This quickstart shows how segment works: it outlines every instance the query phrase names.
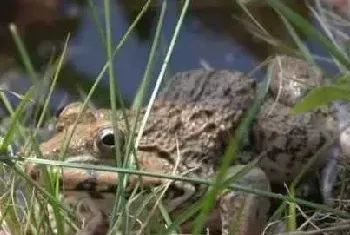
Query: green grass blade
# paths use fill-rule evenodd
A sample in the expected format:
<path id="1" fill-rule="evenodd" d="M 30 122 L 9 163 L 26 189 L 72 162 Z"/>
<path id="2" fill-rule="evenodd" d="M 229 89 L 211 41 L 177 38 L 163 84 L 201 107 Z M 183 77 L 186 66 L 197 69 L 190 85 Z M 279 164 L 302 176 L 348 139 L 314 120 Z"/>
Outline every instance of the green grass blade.
<path id="1" fill-rule="evenodd" d="M 303 101 L 299 103 L 291 110 L 291 114 L 299 114 L 299 113 L 311 111 L 316 108 L 322 105 L 327 105 L 336 100 L 346 100 L 350 101 L 350 87 L 333 85 L 331 86 L 324 86 L 316 88 L 309 92 L 303 100 Z"/>
<path id="2" fill-rule="evenodd" d="M 31 62 L 31 60 L 27 51 L 25 48 L 24 44 L 19 35 L 17 30 L 17 26 L 13 25 L 15 24 L 10 24 L 10 30 L 13 37 L 16 45 L 25 68 L 29 76 L 34 84 L 38 84 L 38 81 L 37 74 Z"/>
<path id="3" fill-rule="evenodd" d="M 54 167 L 61 167 L 79 169 L 101 171 L 113 172 L 127 174 L 135 174 L 140 176 L 149 177 L 161 178 L 166 179 L 188 182 L 192 184 L 203 184 L 213 186 L 217 183 L 210 180 L 199 178 L 184 177 L 176 175 L 163 174 L 159 173 L 154 173 L 146 171 L 136 170 L 116 167 L 108 166 L 96 165 L 92 165 L 76 163 L 69 163 L 61 161 L 57 161 L 45 159 L 35 158 L 25 158 L 26 162 L 29 162 L 40 165 L 48 165 Z M 331 208 L 321 204 L 312 203 L 302 199 L 297 198 L 293 198 L 279 194 L 259 190 L 248 187 L 241 185 L 236 184 L 232 184 L 226 188 L 239 191 L 240 191 L 259 195 L 300 204 L 304 205 L 308 207 L 316 209 L 327 212 L 331 212 L 336 215 L 341 216 L 346 218 L 350 218 L 350 213 L 344 211 Z M 10 158 L 8 159 L 0 159 L 3 160 L 16 160 L 15 158 Z M 18 158 L 17 160 L 23 160 L 25 159 Z"/>
<path id="4" fill-rule="evenodd" d="M 302 32 L 307 36 L 319 43 L 327 49 L 338 61 L 349 69 L 350 69 L 350 60 L 340 51 L 332 43 L 332 41 L 325 37 L 321 33 L 316 30 L 314 26 L 309 23 L 298 14 L 287 7 L 282 1 L 278 0 L 268 0 L 267 3 L 272 7 L 279 13 L 287 19 L 293 24 Z"/>
<path id="5" fill-rule="evenodd" d="M 215 179 L 215 183 L 213 187 L 208 192 L 205 197 L 206 198 L 205 202 L 202 206 L 202 210 L 198 216 L 195 221 L 195 227 L 193 233 L 198 234 L 202 231 L 205 221 L 209 213 L 212 209 L 214 205 L 216 195 L 223 189 L 224 185 L 224 180 L 229 168 L 235 157 L 241 145 L 241 141 L 246 134 L 250 124 L 253 120 L 257 112 L 261 105 L 262 100 L 266 93 L 269 82 L 268 78 L 263 85 L 255 101 L 242 122 L 239 126 L 235 133 L 234 138 L 231 139 L 223 157 L 222 163 L 219 169 Z"/>
<path id="6" fill-rule="evenodd" d="M 34 87 L 31 87 L 28 92 L 24 95 L 22 100 L 18 106 L 16 110 L 13 114 L 11 118 L 11 122 L 8 131 L 4 137 L 4 139 L 0 148 L 0 151 L 4 151 L 6 152 L 18 129 L 17 124 L 19 121 L 24 111 L 27 104 L 32 101 L 31 97 L 32 98 L 35 91 Z"/>

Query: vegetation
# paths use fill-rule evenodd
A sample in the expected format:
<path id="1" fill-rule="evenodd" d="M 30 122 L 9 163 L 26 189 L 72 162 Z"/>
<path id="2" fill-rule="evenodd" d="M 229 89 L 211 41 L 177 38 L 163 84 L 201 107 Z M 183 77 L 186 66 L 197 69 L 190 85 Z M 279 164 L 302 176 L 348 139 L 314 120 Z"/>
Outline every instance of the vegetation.
<path id="1" fill-rule="evenodd" d="M 200 233 L 207 217 L 214 206 L 215 196 L 227 187 L 234 189 L 257 194 L 283 201 L 279 211 L 273 218 L 280 219 L 288 203 L 288 229 L 293 230 L 297 229 L 296 213 L 300 205 L 346 218 L 350 218 L 350 213 L 307 201 L 297 197 L 293 194 L 297 189 L 293 183 L 289 189 L 290 195 L 283 195 L 255 190 L 235 184 L 237 177 L 226 179 L 229 164 L 241 145 L 241 140 L 256 112 L 260 104 L 258 100 L 254 105 L 232 139 L 224 157 L 223 163 L 214 180 L 190 179 L 184 177 L 169 175 L 162 175 L 134 170 L 133 146 L 139 142 L 143 132 L 142 128 L 137 130 L 135 125 L 129 124 L 130 135 L 127 139 L 125 159 L 117 159 L 120 164 L 116 167 L 105 166 L 85 165 L 42 159 L 39 150 L 36 158 L 23 158 L 19 155 L 15 155 L 10 151 L 12 146 L 16 144 L 18 139 L 26 141 L 25 145 L 37 150 L 39 145 L 35 139 L 37 133 L 45 118 L 52 93 L 56 86 L 62 66 L 66 62 L 68 35 L 66 45 L 59 58 L 51 62 L 56 71 L 50 80 L 51 85 L 48 92 L 42 92 L 38 75 L 31 64 L 31 60 L 27 54 L 25 46 L 16 30 L 16 26 L 12 24 L 11 29 L 26 71 L 33 80 L 33 87 L 23 95 L 18 95 L 21 100 L 20 104 L 14 111 L 3 92 L 1 97 L 11 115 L 11 119 L 7 133 L 3 138 L 1 146 L 1 164 L 3 175 L 1 182 L 0 210 L 2 229 L 9 231 L 13 234 L 23 234 L 29 230 L 34 234 L 52 234 L 52 220 L 57 226 L 57 234 L 66 234 L 67 227 L 71 226 L 76 229 L 74 218 L 69 217 L 69 212 L 64 212 L 60 199 L 60 193 L 58 189 L 58 176 L 57 171 L 47 169 L 47 187 L 43 188 L 37 185 L 23 170 L 23 161 L 45 165 L 116 171 L 121 175 L 117 190 L 114 211 L 111 221 L 118 226 L 112 226 L 115 230 L 112 234 L 116 234 L 116 229 L 123 234 L 130 234 L 133 222 L 125 216 L 116 215 L 127 215 L 132 209 L 138 213 L 145 213 L 146 202 L 156 199 L 165 192 L 163 188 L 152 190 L 149 196 L 145 198 L 139 195 L 137 191 L 131 193 L 130 200 L 135 200 L 141 207 L 131 209 L 123 197 L 127 192 L 126 184 L 129 174 L 135 174 L 189 181 L 211 185 L 210 189 L 200 202 L 193 205 L 172 221 L 160 202 L 157 204 L 162 222 L 155 229 L 162 234 L 176 234 L 179 224 L 192 217 L 195 212 L 200 212 L 195 219 L 194 235 Z M 350 66 L 345 42 L 336 40 L 336 33 L 328 20 L 329 14 L 324 12 L 317 17 L 325 31 L 321 33 L 297 13 L 288 8 L 282 1 L 274 0 L 267 0 L 267 4 L 277 12 L 284 21 L 297 47 L 292 50 L 295 55 L 302 56 L 310 62 L 314 63 L 315 56 L 310 53 L 297 34 L 296 30 L 328 50 L 335 64 L 339 66 L 340 74 L 336 76 L 328 75 L 331 85 L 316 88 L 312 90 L 302 103 L 298 104 L 294 109 L 295 113 L 308 111 L 339 99 L 350 100 L 350 83 L 348 77 Z M 104 0 L 105 18 L 103 23 L 95 17 L 106 52 L 107 60 L 99 75 L 95 78 L 94 83 L 89 92 L 84 99 L 84 105 L 88 105 L 105 72 L 109 74 L 110 90 L 110 106 L 113 111 L 113 116 L 116 118 L 118 102 L 122 111 L 126 108 L 114 69 L 112 61 L 146 11 L 151 7 L 152 1 L 148 0 L 117 46 L 113 48 L 111 37 L 110 1 Z M 167 6 L 167 1 L 163 1 L 153 42 L 143 80 L 133 104 L 134 110 L 139 110 L 144 103 L 144 96 L 150 82 L 150 73 L 155 60 L 155 52 L 159 47 L 159 39 Z M 182 7 L 175 29 L 150 99 L 147 103 L 147 108 L 151 107 L 155 99 L 161 83 L 164 77 L 190 2 L 185 0 Z M 43 109 L 39 114 L 39 121 L 36 129 L 32 133 L 23 126 L 23 114 L 33 100 L 43 99 L 38 94 L 46 94 Z M 277 40 L 272 38 L 263 31 L 253 32 L 274 45 L 283 46 Z M 241 2 L 241 7 L 249 12 L 245 5 L 251 1 Z M 92 1 L 90 1 L 91 10 L 96 11 Z M 142 123 L 146 123 L 147 115 L 142 117 Z M 252 14 L 252 22 L 258 23 Z M 148 222 L 150 215 L 144 215 Z M 62 149 L 62 158 L 66 150 Z M 54 218 L 50 218 L 49 214 L 53 214 Z M 151 212 L 157 211 L 152 208 Z"/>

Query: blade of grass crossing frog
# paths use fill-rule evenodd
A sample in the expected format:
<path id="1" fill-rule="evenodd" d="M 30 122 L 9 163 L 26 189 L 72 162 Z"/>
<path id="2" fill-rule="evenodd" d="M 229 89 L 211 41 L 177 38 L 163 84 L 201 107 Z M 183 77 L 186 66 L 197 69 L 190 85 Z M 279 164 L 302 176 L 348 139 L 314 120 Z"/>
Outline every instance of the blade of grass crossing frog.
<path id="1" fill-rule="evenodd" d="M 170 225 L 166 230 L 160 232 L 162 233 L 159 234 L 163 234 L 165 235 L 173 233 L 174 231 L 179 229 L 181 225 L 182 224 L 187 221 L 191 218 L 198 212 L 199 212 L 202 207 L 202 204 L 205 203 L 205 198 L 201 198 L 201 199 L 197 201 L 193 204 L 188 207 L 188 209 L 176 217 L 176 218 Z"/>
<path id="2" fill-rule="evenodd" d="M 335 140 L 327 133 L 323 133 L 326 137 L 326 143 L 316 152 L 312 158 L 308 160 L 308 161 L 301 171 L 296 177 L 290 185 L 289 189 L 291 197 L 295 197 L 296 186 L 298 185 L 302 178 L 306 173 L 308 169 L 309 169 L 315 165 L 319 159 L 321 157 L 325 155 L 325 154 L 329 154 L 329 149 L 331 149 L 334 145 Z M 289 203 L 289 208 L 290 212 L 289 214 L 290 222 L 288 225 L 288 227 L 291 231 L 296 229 L 296 214 L 295 216 L 296 205 L 293 203 Z"/>
<path id="3" fill-rule="evenodd" d="M 289 186 L 288 189 L 288 195 L 293 198 L 295 197 L 296 188 L 298 184 L 301 180 L 304 175 L 307 171 L 309 169 L 316 163 L 318 159 L 326 154 L 327 150 L 328 150 L 333 146 L 334 142 L 334 141 L 330 136 L 325 133 L 327 140 L 323 147 L 317 151 L 314 155 L 307 163 Z M 279 208 L 279 210 L 275 211 L 281 213 L 287 204 L 288 206 L 287 227 L 288 231 L 292 231 L 296 230 L 296 206 L 298 206 L 294 203 L 291 203 L 283 202 Z"/>
<path id="4" fill-rule="evenodd" d="M 261 87 L 252 106 L 247 113 L 246 117 L 242 121 L 235 133 L 233 138 L 230 139 L 228 146 L 226 150 L 223 158 L 222 163 L 215 178 L 215 183 L 211 189 L 209 189 L 205 196 L 204 195 L 205 199 L 201 209 L 202 209 L 200 213 L 195 220 L 195 226 L 193 232 L 195 234 L 199 234 L 202 230 L 209 213 L 213 208 L 215 200 L 216 195 L 223 189 L 223 184 L 231 162 L 234 160 L 239 149 L 241 141 L 244 137 L 246 132 L 260 107 L 263 100 L 267 92 L 270 79 L 266 79 L 261 85 Z"/>
<path id="5" fill-rule="evenodd" d="M 187 182 L 198 184 L 205 184 L 209 186 L 214 185 L 213 182 L 205 179 L 185 177 L 178 176 L 174 175 L 154 173 L 147 171 L 133 170 L 122 168 L 106 166 L 71 163 L 67 163 L 65 162 L 52 160 L 33 158 L 29 158 L 25 159 L 36 164 L 62 167 L 71 168 L 82 169 L 86 169 L 100 171 L 104 171 L 128 174 L 133 174 L 145 176 L 149 177 L 162 178 Z M 331 212 L 337 215 L 342 216 L 346 218 L 350 218 L 350 213 L 328 207 L 321 204 L 312 203 L 298 198 L 292 198 L 278 194 L 270 192 L 266 192 L 235 184 L 231 184 L 233 185 L 228 186 L 228 189 L 242 191 L 247 193 L 251 193 L 259 195 L 273 198 L 281 200 L 288 201 L 304 205 L 311 208 L 318 209 L 322 211 Z M 21 176 L 24 174 L 26 177 L 26 173 L 22 173 Z"/>
<path id="6" fill-rule="evenodd" d="M 324 86 L 316 88 L 309 92 L 303 100 L 302 102 L 294 106 L 295 107 L 291 110 L 291 114 L 297 114 L 310 111 L 322 105 L 326 105 L 332 102 L 332 101 L 341 100 L 350 100 L 350 87 L 348 87 L 332 85 L 333 86 Z"/>
<path id="7" fill-rule="evenodd" d="M 342 64 L 350 70 L 350 62 L 348 58 L 344 56 L 342 52 L 338 50 L 338 48 L 333 45 L 332 41 L 325 37 L 321 33 L 317 31 L 313 25 L 308 22 L 298 14 L 294 12 L 281 1 L 277 0 L 268 0 L 267 3 L 279 13 L 285 17 L 295 25 L 301 31 L 306 35 L 312 38 L 323 46 Z"/>
<path id="8" fill-rule="evenodd" d="M 55 201 L 51 200 L 50 203 L 53 207 L 54 211 L 54 215 L 56 219 L 58 231 L 57 230 L 58 233 L 63 235 L 64 234 L 64 230 L 63 217 L 59 210 L 62 207 L 57 207 L 57 203 L 52 203 Z M 82 114 L 82 110 L 73 124 L 73 128 L 72 132 L 68 133 L 62 146 L 61 151 L 59 157 L 59 159 L 64 159 L 70 140 L 71 139 L 73 135 L 79 119 Z M 99 82 L 102 78 L 103 71 L 108 67 L 106 65 L 99 75 L 96 79 L 87 96 L 82 105 L 83 110 L 86 106 L 97 86 Z M 49 193 L 44 193 L 45 197 L 51 193 L 53 193 L 53 195 L 57 195 L 58 189 L 58 177 L 54 177 L 55 183 L 49 182 Z M 49 173 L 49 172 L 45 170 L 44 172 Z M 55 188 L 51 187 L 55 185 Z M 53 178 L 49 177 L 47 177 L 51 179 Z M 73 218 L 72 215 L 71 218 Z"/>
<path id="9" fill-rule="evenodd" d="M 323 154 L 330 148 L 333 146 L 334 140 L 329 137 L 328 138 L 326 134 L 327 139 L 326 143 L 321 149 L 317 151 L 313 157 L 309 160 L 307 164 L 302 170 L 291 184 L 288 189 L 294 188 L 294 193 L 293 197 L 296 195 L 294 194 L 299 192 L 299 189 L 295 187 L 300 181 L 302 177 L 305 173 L 309 167 L 312 167 L 314 162 Z M 283 202 L 269 219 L 269 223 L 271 223 L 281 218 L 283 211 L 286 209 L 288 201 L 289 203 L 288 205 L 292 204 L 288 200 Z"/>
<path id="10" fill-rule="evenodd" d="M 90 89 L 89 93 L 87 95 L 82 104 L 82 110 L 85 108 L 90 100 L 99 83 L 102 79 L 104 74 L 108 67 L 110 63 L 110 61 L 107 61 L 100 73 L 98 75 Z M 62 150 L 60 154 L 59 159 L 63 159 L 63 157 L 64 157 L 69 144 L 69 142 L 73 135 L 77 126 L 79 120 L 82 114 L 82 111 L 78 114 L 78 115 L 75 121 L 72 125 L 74 127 L 65 140 L 65 141 L 62 146 Z"/>
<path id="11" fill-rule="evenodd" d="M 133 165 L 134 160 L 130 161 L 130 156 L 132 156 L 131 152 L 134 145 L 134 134 L 136 130 L 137 120 L 130 131 L 130 126 L 128 121 L 126 117 L 125 109 L 122 109 L 122 112 L 127 129 L 129 134 L 125 151 L 126 151 L 125 157 L 123 161 L 117 160 L 117 162 L 123 162 L 123 167 L 129 167 L 129 165 Z M 132 29 L 134 29 L 136 25 L 141 19 L 149 7 L 151 2 L 152 1 L 148 0 L 144 5 L 142 9 L 133 23 L 129 28 L 128 32 L 122 37 L 128 38 L 127 37 L 130 33 Z M 112 215 L 110 219 L 111 225 L 116 221 L 116 216 L 117 212 L 123 211 L 125 203 L 121 203 L 123 200 L 117 200 L 117 201 L 113 209 Z M 121 175 L 120 182 L 121 187 L 118 187 L 116 194 L 116 199 L 121 199 L 123 192 L 129 177 Z M 147 69 L 143 80 L 147 80 L 145 78 L 149 77 Z M 150 60 L 153 61 L 154 51 L 150 56 Z M 158 43 L 154 43 L 151 50 L 155 50 L 156 44 Z M 136 121 L 138 118 L 140 108 L 138 108 L 137 112 Z M 116 51 L 113 51 L 112 58 L 114 57 Z M 115 116 L 114 112 L 112 112 L 112 118 L 115 119 L 113 116 Z M 143 83 L 149 83 L 149 79 Z M 141 87 L 144 91 L 147 87 Z M 156 39 L 160 36 L 156 34 Z M 157 33 L 159 34 L 157 26 Z M 139 96 L 135 98 L 140 98 Z M 149 63 L 147 66 L 149 66 L 150 62 Z M 115 149 L 118 151 L 118 148 Z M 149 69 L 149 67 L 146 68 Z M 142 100 L 141 103 L 142 105 Z"/>
<path id="12" fill-rule="evenodd" d="M 47 191 L 43 188 L 41 187 L 30 177 L 22 170 L 16 167 L 13 168 L 13 169 L 16 173 L 17 174 L 24 179 L 44 196 L 48 201 L 49 199 L 49 203 L 53 205 L 61 210 L 65 210 L 65 209 L 61 203 L 61 202 L 56 199 L 56 198 L 52 196 L 52 194 Z M 74 218 L 74 217 L 69 211 L 68 214 L 70 218 Z M 70 223 L 69 220 L 70 222 L 69 218 L 63 217 L 63 219 Z M 75 227 L 74 225 L 75 229 L 78 229 Z"/>
<path id="13" fill-rule="evenodd" d="M 41 205 L 45 207 L 44 210 L 48 210 L 48 204 L 52 208 L 56 229 L 58 235 L 64 235 L 65 231 L 65 226 L 68 225 L 72 228 L 76 230 L 77 228 L 72 222 L 74 216 L 68 211 L 68 217 L 65 216 L 65 214 L 61 212 L 64 211 L 67 213 L 63 207 L 60 200 L 59 179 L 59 171 L 52 171 L 45 166 L 42 170 L 45 188 L 39 186 L 29 177 L 24 173 L 20 170 L 20 174 L 23 174 L 25 179 L 30 181 L 30 182 L 35 188 L 38 192 L 44 196 L 42 197 L 49 201 Z M 46 224 L 50 226 L 50 218 L 47 218 L 47 214 L 43 213 L 42 212 L 41 217 L 42 217 L 41 222 L 39 220 L 39 228 Z M 32 202 L 34 205 L 34 211 L 38 205 L 37 202 Z M 42 201 L 36 195 L 36 200 Z M 40 150 L 38 153 L 41 158 L 40 153 Z M 33 214 L 33 218 L 36 216 Z"/>
<path id="14" fill-rule="evenodd" d="M 118 44 L 115 48 L 112 54 L 109 55 L 109 60 L 108 60 L 106 65 L 110 65 L 110 63 L 117 53 L 137 24 L 142 17 L 145 13 L 148 8 L 150 1 L 148 1 L 140 12 L 137 16 L 135 20 L 130 26 L 127 31 L 123 36 L 119 43 Z M 108 51 L 108 46 L 110 46 L 110 44 L 104 36 L 102 30 L 101 31 L 100 29 L 101 36 L 103 40 L 105 46 L 106 51 Z M 122 108 L 122 112 L 127 129 L 129 130 L 129 124 L 127 119 L 126 118 L 125 110 L 123 109 Z M 116 193 L 116 198 L 120 198 L 121 193 L 122 195 L 123 187 L 118 187 L 118 189 Z M 115 212 L 116 208 L 114 207 L 111 219 L 111 221 L 115 221 L 114 215 L 116 214 Z M 112 109 L 113 111 L 115 106 L 113 103 L 112 105 Z M 131 142 L 129 141 L 127 146 L 131 145 Z M 113 85 L 110 89 L 114 89 Z M 114 116 L 114 112 L 112 112 L 112 116 Z M 101 30 L 102 28 L 101 23 L 100 25 Z M 114 82 L 113 80 L 111 84 L 115 83 Z M 107 69 L 107 66 L 103 67 Z M 112 99 L 111 102 L 115 102 Z M 114 96 L 113 94 L 111 97 Z M 118 147 L 117 150 L 115 151 L 118 151 Z M 124 180 L 120 181 L 123 182 Z M 120 162 L 122 161 L 117 161 Z M 129 161 L 124 161 L 127 162 Z"/>
<path id="15" fill-rule="evenodd" d="M 139 116 L 142 105 L 143 105 L 144 95 L 149 85 L 151 77 L 151 73 L 153 66 L 155 58 L 156 50 L 157 49 L 161 31 L 167 6 L 167 2 L 163 1 L 160 14 L 158 21 L 154 38 L 149 56 L 148 62 L 145 70 L 141 85 L 138 90 L 132 106 L 132 107 L 136 112 L 135 122 L 132 127 L 131 133 L 133 134 L 129 136 L 127 143 L 126 152 L 126 156 L 130 156 L 133 144 L 135 144 L 134 139 L 134 133 L 136 132 L 137 124 L 140 120 L 140 116 Z M 148 8 L 150 1 L 147 2 L 148 5 L 143 7 Z M 133 154 L 137 154 L 135 150 Z M 137 166 L 137 161 L 136 164 Z"/>
<path id="16" fill-rule="evenodd" d="M 177 39 L 185 16 L 189 5 L 189 0 L 186 0 L 182 8 L 180 16 L 176 24 L 173 36 L 170 42 L 167 53 L 165 57 L 157 80 L 148 105 L 146 111 L 146 112 L 141 122 L 140 128 L 138 134 L 136 138 L 136 143 L 135 145 L 137 146 L 142 136 L 143 130 L 149 115 L 150 111 L 151 108 L 156 97 L 156 95 L 160 85 L 163 78 L 173 51 Z M 166 9 L 166 1 L 162 1 L 162 11 L 164 15 L 164 13 Z M 131 158 L 128 162 L 129 164 L 133 164 L 135 160 Z M 117 206 L 117 212 L 120 207 L 120 203 L 118 203 Z M 118 190 L 119 192 L 119 188 L 118 186 Z M 122 182 L 125 183 L 125 181 Z"/>

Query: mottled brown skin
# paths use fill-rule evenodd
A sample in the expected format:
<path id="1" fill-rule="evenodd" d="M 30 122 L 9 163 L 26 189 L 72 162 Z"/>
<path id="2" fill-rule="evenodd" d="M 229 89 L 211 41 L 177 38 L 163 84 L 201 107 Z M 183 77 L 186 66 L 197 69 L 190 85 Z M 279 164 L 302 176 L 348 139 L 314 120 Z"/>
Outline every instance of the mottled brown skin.
<path id="1" fill-rule="evenodd" d="M 279 102 L 291 107 L 295 105 L 301 101 L 308 92 L 313 88 L 321 86 L 326 84 L 326 79 L 324 79 L 323 75 L 319 68 L 312 66 L 305 61 L 297 58 L 283 55 L 274 57 L 269 66 L 273 79 L 271 79 L 270 90 L 275 96 Z"/>
<path id="2" fill-rule="evenodd" d="M 210 108 L 204 108 L 200 106 L 188 106 L 174 105 L 164 102 L 156 102 L 154 106 L 147 125 L 144 131 L 144 135 L 138 147 L 139 154 L 138 159 L 141 169 L 162 172 L 172 172 L 177 157 L 177 147 L 180 151 L 181 157 L 178 171 L 184 172 L 192 170 L 192 175 L 196 175 L 200 177 L 213 175 L 222 158 L 216 156 L 222 154 L 230 133 L 235 129 L 243 115 L 242 111 L 236 112 L 223 108 L 216 109 Z M 102 143 L 102 138 L 103 132 L 113 133 L 111 123 L 108 117 L 103 116 L 102 118 L 96 117 L 94 121 L 89 122 L 81 121 L 76 127 L 69 125 L 64 128 L 54 137 L 40 146 L 41 151 L 44 157 L 49 155 L 51 159 L 58 160 L 62 148 L 62 144 L 67 137 L 67 133 L 74 131 L 66 155 L 71 157 L 66 161 L 73 162 L 87 162 L 109 165 L 116 165 L 114 154 L 114 145 L 112 149 Z M 126 132 L 121 115 L 118 119 L 118 134 L 122 140 L 126 137 Z M 98 181 L 110 179 L 96 176 L 97 184 L 110 184 L 115 181 L 113 177 L 112 182 Z M 71 178 L 65 185 L 65 189 L 72 190 L 76 187 Z M 86 110 L 83 115 L 85 117 L 92 113 L 94 110 Z M 128 112 L 128 117 L 130 122 L 134 117 L 133 112 Z M 70 107 L 67 107 L 65 111 L 71 113 Z M 60 117 L 66 118 L 63 112 Z M 143 115 L 144 109 L 140 114 Z M 197 168 L 195 172 L 192 169 Z M 99 114 L 99 110 L 95 113 Z"/>
<path id="3" fill-rule="evenodd" d="M 238 72 L 197 70 L 176 74 L 154 104 L 137 151 L 137 161 L 141 170 L 209 179 L 214 176 L 219 166 L 230 136 L 232 136 L 254 100 L 256 87 L 254 80 L 249 79 Z M 257 163 L 266 173 L 270 181 L 279 184 L 292 181 L 306 163 L 325 142 L 322 125 L 326 120 L 314 112 L 295 116 L 289 116 L 290 107 L 272 98 L 277 96 L 269 94 L 266 98 L 256 121 L 251 127 L 253 148 L 257 155 L 265 156 Z M 85 109 L 75 128 L 73 125 L 81 109 L 80 104 L 71 104 L 60 114 L 57 127 L 58 135 L 39 146 L 45 158 L 58 159 L 66 134 L 75 130 L 66 152 L 68 162 L 116 165 L 114 143 L 110 144 L 112 129 L 108 110 Z M 213 234 L 227 234 L 231 219 L 237 216 L 238 207 L 245 201 L 242 220 L 238 229 L 240 235 L 260 234 L 264 226 L 269 203 L 267 199 L 259 196 L 230 191 L 218 195 L 216 209 L 208 221 L 207 226 Z M 108 172 L 98 172 L 90 170 L 64 169 L 62 178 L 63 184 L 62 193 L 87 191 L 102 192 L 115 188 L 118 183 L 118 173 Z M 173 181 L 166 198 L 167 206 L 172 215 L 176 215 L 203 195 L 207 190 L 206 186 Z M 269 190 L 269 184 L 264 173 L 255 168 L 238 182 L 264 190 Z M 85 226 L 98 228 L 103 221 L 102 217 L 108 215 L 109 211 L 101 208 L 103 203 L 90 203 L 92 208 L 99 204 L 100 209 L 93 215 L 92 223 Z M 117 138 L 123 143 L 128 133 L 120 113 L 117 120 Z M 142 185 L 152 187 L 170 182 L 161 178 L 142 177 Z M 27 163 L 26 168 L 34 179 L 41 181 L 40 168 Z M 284 93 L 292 92 L 288 96 L 298 100 L 303 93 L 289 88 L 294 86 L 282 85 L 288 88 Z M 139 181 L 140 177 L 131 175 L 128 187 L 133 188 Z M 135 114 L 131 111 L 126 112 L 130 124 L 135 123 Z M 184 231 L 189 232 L 192 226 L 191 221 L 182 226 Z M 231 167 L 230 174 L 231 175 L 242 167 Z M 325 161 L 321 159 L 317 165 L 322 166 Z M 108 202 L 105 207 L 110 209 L 112 203 Z M 140 114 L 142 118 L 146 110 L 142 109 Z M 243 161 L 238 155 L 237 163 Z M 97 199 L 92 194 L 87 198 Z M 84 234 L 92 234 L 83 229 Z M 304 74 L 306 71 L 294 70 Z M 320 79 L 317 77 L 310 80 Z"/>
<path id="4" fill-rule="evenodd" d="M 245 110 L 240 107 L 242 103 L 252 102 L 254 96 L 253 81 L 249 82 L 245 82 L 235 88 L 244 90 L 246 94 L 230 104 L 223 102 L 219 105 L 203 105 L 199 104 L 181 105 L 158 100 L 153 107 L 137 150 L 137 163 L 141 170 L 169 174 L 173 174 L 208 179 L 212 178 L 220 164 L 222 156 L 230 136 L 238 126 L 243 117 Z M 59 118 L 57 135 L 40 146 L 40 150 L 45 158 L 58 159 L 62 148 L 62 144 L 67 137 L 67 133 L 74 131 L 66 152 L 66 162 L 116 165 L 114 141 L 111 146 L 109 142 L 113 132 L 108 110 L 101 110 L 85 109 L 76 127 L 74 123 L 81 109 L 80 104 L 71 104 L 64 109 Z M 246 201 L 248 205 L 258 202 L 264 204 L 266 207 L 251 207 L 242 210 L 243 216 L 242 222 L 238 230 L 243 234 L 257 234 L 262 231 L 269 203 L 267 198 L 236 192 L 225 192 L 218 196 L 216 213 L 220 213 L 220 218 L 214 217 L 216 224 L 221 221 L 219 234 L 227 234 L 231 220 L 239 210 L 239 205 Z M 100 198 L 107 191 L 118 186 L 118 173 L 71 169 L 65 168 L 61 179 L 63 183 L 62 190 L 67 199 L 67 194 L 72 191 L 98 191 Z M 199 199 L 207 190 L 207 186 L 180 182 L 173 182 L 171 189 L 182 193 L 168 193 L 166 204 L 170 212 L 186 209 L 191 203 Z M 269 183 L 262 170 L 254 169 L 241 180 L 255 188 L 269 191 Z M 154 187 L 169 182 L 169 180 L 160 178 L 142 177 L 142 185 L 149 187 Z M 119 113 L 117 121 L 117 135 L 121 142 L 125 141 L 127 133 L 122 117 Z M 39 167 L 28 163 L 25 168 L 37 182 L 43 182 Z M 96 229 L 104 220 L 100 217 L 108 215 L 109 211 L 102 209 L 96 211 L 94 219 L 88 218 L 84 220 L 96 223 Z M 138 176 L 131 175 L 128 187 L 133 188 L 140 180 Z M 135 123 L 135 114 L 131 111 L 126 111 L 130 123 Z M 207 228 L 214 234 L 216 230 L 208 220 Z M 253 223 L 260 223 L 260 226 L 255 226 L 253 231 L 249 225 Z M 240 169 L 235 166 L 229 172 L 235 172 Z M 146 110 L 141 109 L 141 118 Z M 91 201 L 89 207 L 96 208 Z M 76 208 L 76 214 L 83 214 Z M 92 201 L 97 199 L 91 194 Z M 90 203 L 76 202 L 84 205 Z M 85 228 L 93 226 L 88 223 Z M 255 217 L 249 214 L 260 215 Z"/>
<path id="5" fill-rule="evenodd" d="M 256 155 L 263 156 L 257 165 L 263 169 L 272 183 L 279 184 L 291 182 L 299 174 L 301 170 L 320 148 L 326 144 L 327 140 L 326 135 L 334 135 L 334 120 L 329 110 L 321 110 L 295 115 L 290 115 L 291 107 L 302 100 L 306 93 L 311 89 L 325 83 L 322 73 L 316 68 L 309 65 L 303 60 L 287 56 L 276 56 L 269 64 L 272 74 L 269 91 L 264 100 L 255 122 L 251 126 L 250 143 Z M 235 102 L 236 98 L 245 95 L 241 90 L 236 90 L 235 80 L 227 75 L 228 71 L 215 71 L 195 70 L 179 73 L 171 78 L 165 89 L 158 97 L 179 104 L 201 104 L 205 106 L 210 105 L 211 101 L 215 103 L 224 102 L 228 103 Z M 325 165 L 330 151 L 325 151 L 319 158 L 310 170 L 312 172 Z M 241 108 L 249 109 L 251 103 L 241 103 Z M 235 76 L 243 78 L 247 81 L 248 79 L 238 72 L 232 72 Z M 246 164 L 246 159 L 238 159 L 237 163 Z"/>
<path id="6" fill-rule="evenodd" d="M 300 172 L 317 152 L 327 143 L 327 139 L 325 135 L 326 131 L 326 120 L 319 113 L 315 112 L 305 113 L 301 115 L 293 116 L 288 115 L 290 108 L 280 103 L 276 103 L 273 99 L 268 99 L 262 106 L 262 111 L 258 114 L 256 123 L 252 126 L 254 148 L 262 157 L 259 165 L 266 173 L 272 183 L 279 184 L 292 181 Z M 313 172 L 315 169 L 319 169 L 324 166 L 329 155 L 329 148 L 322 153 L 309 171 Z"/>

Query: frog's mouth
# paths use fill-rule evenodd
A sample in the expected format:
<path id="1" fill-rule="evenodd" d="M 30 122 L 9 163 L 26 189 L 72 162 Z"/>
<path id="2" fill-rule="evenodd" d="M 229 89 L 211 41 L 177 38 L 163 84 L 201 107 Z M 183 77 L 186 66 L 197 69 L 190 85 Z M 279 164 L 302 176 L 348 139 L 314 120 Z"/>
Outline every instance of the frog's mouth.
<path id="1" fill-rule="evenodd" d="M 97 158 L 91 155 L 85 154 L 84 155 L 72 156 L 69 157 L 64 160 L 65 163 L 73 163 L 91 165 L 101 165 L 112 166 L 116 166 L 117 164 L 117 163 L 116 159 L 105 159 Z"/>
<path id="2" fill-rule="evenodd" d="M 62 174 L 60 180 L 60 186 L 66 191 L 79 191 L 100 192 L 115 193 L 118 183 L 119 173 L 105 170 L 91 169 L 82 167 L 77 168 L 73 167 L 64 167 L 59 169 Z M 89 154 L 82 154 L 74 156 L 69 156 L 63 161 L 66 163 L 70 163 L 89 166 L 87 165 L 104 165 L 109 167 L 116 166 L 116 159 L 101 159 Z"/>

